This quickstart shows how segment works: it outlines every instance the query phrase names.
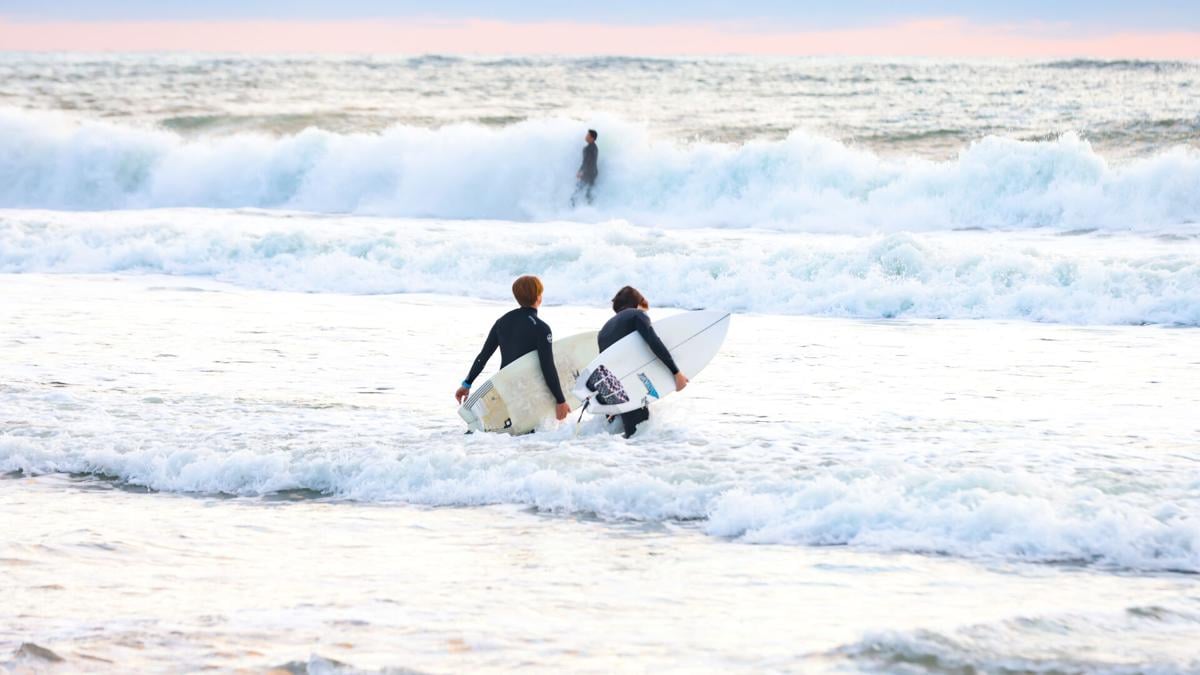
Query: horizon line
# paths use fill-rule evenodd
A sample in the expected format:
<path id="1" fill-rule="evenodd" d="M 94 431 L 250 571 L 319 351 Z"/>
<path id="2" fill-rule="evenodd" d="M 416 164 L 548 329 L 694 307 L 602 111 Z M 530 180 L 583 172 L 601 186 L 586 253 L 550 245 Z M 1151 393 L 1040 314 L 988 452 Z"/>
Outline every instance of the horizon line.
<path id="1" fill-rule="evenodd" d="M 0 53 L 198 53 L 359 55 L 526 56 L 731 57 L 735 56 L 996 59 L 1078 58 L 1200 61 L 1200 31 L 1134 31 L 1078 34 L 1061 24 L 981 25 L 956 17 L 923 19 L 853 28 L 813 30 L 779 30 L 749 24 L 704 22 L 649 25 L 583 23 L 570 21 L 516 22 L 489 20 L 290 20 L 16 21 L 0 17 Z"/>

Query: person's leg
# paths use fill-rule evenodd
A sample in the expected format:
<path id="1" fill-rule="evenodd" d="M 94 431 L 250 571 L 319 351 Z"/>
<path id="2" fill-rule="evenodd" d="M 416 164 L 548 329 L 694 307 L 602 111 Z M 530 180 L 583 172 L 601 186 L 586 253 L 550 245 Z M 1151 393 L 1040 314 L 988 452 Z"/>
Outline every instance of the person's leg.
<path id="1" fill-rule="evenodd" d="M 644 407 L 621 415 L 625 430 L 624 437 L 629 439 L 636 431 L 639 424 L 648 420 L 649 416 L 648 408 Z"/>
<path id="2" fill-rule="evenodd" d="M 592 203 L 592 190 L 594 182 L 588 180 L 585 195 L 586 200 L 589 205 Z"/>

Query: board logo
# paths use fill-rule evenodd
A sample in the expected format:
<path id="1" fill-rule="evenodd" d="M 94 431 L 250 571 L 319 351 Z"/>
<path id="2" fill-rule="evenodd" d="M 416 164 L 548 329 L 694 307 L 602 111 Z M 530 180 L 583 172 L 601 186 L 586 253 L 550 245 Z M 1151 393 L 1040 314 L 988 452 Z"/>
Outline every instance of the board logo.
<path id="1" fill-rule="evenodd" d="M 639 373 L 639 377 L 646 388 L 649 395 L 656 399 L 661 398 L 650 379 L 643 373 Z"/>

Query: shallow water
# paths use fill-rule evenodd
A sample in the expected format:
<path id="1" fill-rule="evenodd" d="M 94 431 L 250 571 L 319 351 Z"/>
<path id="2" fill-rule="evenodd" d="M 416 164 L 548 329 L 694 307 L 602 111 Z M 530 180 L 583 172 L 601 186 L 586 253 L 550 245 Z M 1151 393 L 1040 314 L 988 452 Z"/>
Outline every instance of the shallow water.
<path id="1" fill-rule="evenodd" d="M 0 54 L 0 606 L 0 671 L 247 671 L 336 672 L 654 671 L 1200 673 L 1200 349 L 1200 169 L 1194 99 L 1200 63 L 794 59 L 334 58 Z M 649 294 L 657 317 L 692 307 L 733 311 L 732 331 L 718 358 L 629 442 L 607 433 L 598 419 L 546 426 L 527 438 L 464 434 L 451 397 L 493 319 L 508 308 L 512 277 L 538 273 L 548 284 L 544 315 L 559 336 L 599 327 L 613 290 L 630 282 Z M 570 201 L 585 127 L 601 130 L 600 176 L 590 205 Z"/>
<path id="2" fill-rule="evenodd" d="M 444 509 L 365 505 L 323 500 L 282 502 L 132 493 L 92 479 L 45 478 L 5 480 L 0 503 L 10 515 L 0 569 L 10 593 L 0 612 L 0 646 L 33 640 L 63 659 L 58 669 L 185 671 L 283 666 L 324 673 L 333 661 L 366 671 L 406 668 L 424 672 L 500 671 L 518 668 L 536 671 L 695 670 L 855 672 L 913 664 L 953 673 L 965 663 L 984 670 L 1010 665 L 1031 670 L 1103 668 L 1184 672 L 1197 666 L 1193 645 L 1200 636 L 1200 601 L 1193 578 L 1168 575 L 1114 575 L 1084 567 L 972 563 L 946 557 L 870 553 L 846 547 L 741 546 L 706 537 L 690 526 L 672 523 L 650 526 L 542 516 L 512 507 Z M 0 662 L 0 667 L 53 665 L 27 656 Z M 1116 630 L 1121 641 L 1105 641 Z"/>
<path id="3" fill-rule="evenodd" d="M 359 296 L 262 291 L 179 277 L 31 275 L 2 276 L 7 322 L 0 348 L 0 471 L 20 473 L 1 482 L 5 585 L 18 591 L 5 606 L 0 652 L 33 642 L 65 658 L 60 669 L 125 667 L 173 671 L 302 663 L 315 672 L 337 660 L 358 669 L 407 668 L 436 672 L 514 668 L 607 671 L 633 662 L 647 669 L 917 670 L 1092 670 L 1186 672 L 1198 666 L 1193 646 L 1200 635 L 1200 487 L 1196 448 L 1200 366 L 1191 329 L 1052 325 L 994 321 L 870 321 L 758 315 L 736 315 L 725 350 L 686 393 L 657 406 L 650 426 L 630 442 L 606 434 L 594 419 L 517 438 L 463 434 L 450 395 L 493 315 L 506 305 L 444 296 Z M 596 326 L 603 310 L 549 305 L 541 312 L 560 335 Z"/>

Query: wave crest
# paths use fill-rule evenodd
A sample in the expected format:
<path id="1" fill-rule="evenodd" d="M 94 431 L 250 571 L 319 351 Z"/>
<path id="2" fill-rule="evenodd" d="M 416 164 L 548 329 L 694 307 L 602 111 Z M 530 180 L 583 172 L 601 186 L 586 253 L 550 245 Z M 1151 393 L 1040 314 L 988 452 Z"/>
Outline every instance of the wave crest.
<path id="1" fill-rule="evenodd" d="M 851 546 L 871 550 L 945 554 L 959 557 L 1098 565 L 1107 568 L 1200 572 L 1200 528 L 1184 510 L 1146 494 L 1113 495 L 1087 486 L 1064 486 L 1032 473 L 986 469 L 957 471 L 877 462 L 849 469 L 814 469 L 783 480 L 763 476 L 741 477 L 716 468 L 612 467 L 603 459 L 614 451 L 606 437 L 588 439 L 587 446 L 537 453 L 522 452 L 521 441 L 484 439 L 468 447 L 401 454 L 380 447 L 306 453 L 176 449 L 167 444 L 122 451 L 112 448 L 52 448 L 18 439 L 0 442 L 0 471 L 90 473 L 163 491 L 258 496 L 300 490 L 367 502 L 402 502 L 434 506 L 525 505 L 549 512 L 593 515 L 611 521 L 698 521 L 708 534 L 753 543 Z M 454 443 L 439 438 L 442 448 Z"/>
<path id="2" fill-rule="evenodd" d="M 796 130 L 782 141 L 754 141 L 741 145 L 698 143 L 682 145 L 653 138 L 644 128 L 616 119 L 601 119 L 601 173 L 595 205 L 574 210 L 570 205 L 583 125 L 570 119 L 533 119 L 505 126 L 456 125 L 437 129 L 395 126 L 376 134 L 340 134 L 313 129 L 279 137 L 246 134 L 186 140 L 172 133 L 89 122 L 78 124 L 59 116 L 9 111 L 0 114 L 0 207 L 82 210 L 162 207 L 273 208 L 374 215 L 527 221 L 626 219 L 639 224 L 673 227 L 766 227 L 797 231 L 846 232 L 976 228 L 1129 229 L 1194 227 L 1200 220 L 1200 152 L 1181 147 L 1115 168 L 1076 135 L 1036 142 L 987 137 L 969 146 L 950 162 L 889 158 Z"/>
<path id="3" fill-rule="evenodd" d="M 246 287 L 315 292 L 374 293 L 440 293 L 498 300 L 510 298 L 509 280 L 523 273 L 538 273 L 548 282 L 552 303 L 604 304 L 614 289 L 630 283 L 651 291 L 656 305 L 770 313 L 868 318 L 1016 319 L 1079 324 L 1200 324 L 1200 239 L 995 234 L 986 232 L 916 233 L 865 236 L 712 231 L 664 232 L 617 222 L 597 226 L 563 221 L 533 225 L 499 222 L 382 221 L 373 219 L 179 210 L 165 211 L 81 214 L 37 212 L 0 215 L 0 272 L 81 273 L 151 273 L 204 276 Z"/>

